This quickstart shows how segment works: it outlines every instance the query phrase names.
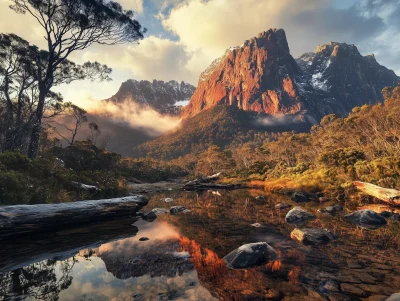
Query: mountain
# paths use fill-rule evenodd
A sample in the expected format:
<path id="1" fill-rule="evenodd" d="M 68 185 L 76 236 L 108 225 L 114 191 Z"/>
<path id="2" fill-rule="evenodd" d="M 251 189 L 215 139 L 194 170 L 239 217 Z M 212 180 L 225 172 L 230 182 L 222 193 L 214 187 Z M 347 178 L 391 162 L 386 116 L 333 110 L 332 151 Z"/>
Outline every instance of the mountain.
<path id="1" fill-rule="evenodd" d="M 121 103 L 127 101 L 133 102 L 141 108 L 150 108 L 160 113 L 165 114 L 178 115 L 181 109 L 181 106 L 186 104 L 195 91 L 195 87 L 182 81 L 181 83 L 174 81 L 170 81 L 166 82 L 157 80 L 153 80 L 153 82 L 145 81 L 129 80 L 121 84 L 120 88 L 116 94 L 106 101 L 117 103 Z"/>
<path id="2" fill-rule="evenodd" d="M 270 29 L 247 41 L 241 46 L 228 49 L 223 56 L 216 60 L 201 74 L 197 88 L 188 105 L 182 112 L 182 117 L 187 118 L 195 115 L 202 111 L 218 105 L 230 105 L 246 111 L 270 114 L 296 114 L 301 113 L 309 123 L 315 123 L 327 114 L 347 115 L 353 107 L 376 102 L 384 99 L 380 91 L 386 86 L 394 86 L 400 82 L 400 78 L 392 71 L 378 64 L 373 55 L 362 56 L 356 46 L 343 43 L 332 42 L 318 47 L 314 53 L 307 53 L 301 56 L 296 60 L 291 56 L 284 29 Z"/>
<path id="3" fill-rule="evenodd" d="M 297 124 L 297 129 L 301 131 L 305 131 L 309 129 L 302 116 L 299 114 L 291 116 L 291 120 L 283 120 L 254 112 L 248 112 L 240 109 L 234 106 L 216 106 L 206 110 L 202 111 L 194 116 L 183 120 L 181 126 L 174 131 L 163 135 L 153 140 L 143 143 L 134 149 L 132 155 L 135 157 L 150 157 L 160 159 L 167 159 L 177 158 L 190 153 L 194 154 L 198 154 L 212 145 L 216 145 L 224 148 L 232 144 L 240 144 L 252 141 L 264 141 L 270 132 L 274 132 L 287 131 L 293 129 L 293 124 Z"/>

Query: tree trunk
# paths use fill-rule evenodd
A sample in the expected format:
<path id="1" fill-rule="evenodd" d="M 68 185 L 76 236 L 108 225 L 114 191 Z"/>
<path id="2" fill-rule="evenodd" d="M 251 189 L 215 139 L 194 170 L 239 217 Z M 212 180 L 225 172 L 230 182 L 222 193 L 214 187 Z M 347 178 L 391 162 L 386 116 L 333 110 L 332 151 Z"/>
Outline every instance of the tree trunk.
<path id="1" fill-rule="evenodd" d="M 32 159 L 37 157 L 40 144 L 40 140 L 42 121 L 44 111 L 44 107 L 45 101 L 48 91 L 46 91 L 42 88 L 40 93 L 39 95 L 38 104 L 35 115 L 34 122 L 32 128 L 31 136 L 30 141 L 28 152 L 28 157 Z"/>
<path id="2" fill-rule="evenodd" d="M 8 206 L 0 207 L 0 241 L 12 237 L 38 232 L 50 232 L 59 229 L 67 229 L 79 225 L 125 217 L 134 216 L 144 206 L 149 202 L 144 196 L 131 196 L 121 198 L 102 200 L 80 201 L 71 203 L 51 204 L 29 205 Z"/>
<path id="3" fill-rule="evenodd" d="M 400 206 L 400 192 L 399 190 L 383 188 L 372 184 L 363 182 L 357 182 L 359 181 L 355 182 L 354 183 L 355 187 L 359 190 L 367 194 L 394 206 Z"/>

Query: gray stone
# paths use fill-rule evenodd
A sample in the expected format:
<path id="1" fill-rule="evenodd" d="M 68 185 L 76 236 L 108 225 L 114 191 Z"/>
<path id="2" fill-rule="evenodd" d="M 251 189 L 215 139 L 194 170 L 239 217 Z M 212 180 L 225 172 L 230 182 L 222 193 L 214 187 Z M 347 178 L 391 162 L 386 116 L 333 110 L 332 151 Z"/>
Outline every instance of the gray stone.
<path id="1" fill-rule="evenodd" d="M 270 246 L 265 242 L 258 242 L 244 245 L 233 251 L 227 255 L 223 258 L 229 268 L 238 269 L 248 268 L 263 265 L 269 262 L 276 260 L 278 256 L 277 252 Z"/>
<path id="2" fill-rule="evenodd" d="M 315 215 L 311 214 L 299 207 L 294 207 L 294 208 L 290 210 L 287 214 L 285 218 L 285 221 L 290 224 L 293 224 L 297 226 L 300 226 L 304 224 L 308 221 L 316 219 Z"/>
<path id="3" fill-rule="evenodd" d="M 361 227 L 365 229 L 372 230 L 377 229 L 387 224 L 387 223 L 386 219 L 379 214 L 371 210 L 367 209 L 362 209 L 364 210 L 359 210 L 345 216 L 345 217 L 348 221 Z"/>
<path id="4" fill-rule="evenodd" d="M 191 211 L 189 210 L 183 206 L 175 206 L 170 208 L 170 214 L 172 215 L 176 215 L 178 213 L 187 213 Z"/>
<path id="5" fill-rule="evenodd" d="M 327 243 L 335 239 L 335 237 L 329 230 L 323 229 L 304 228 L 300 229 L 294 229 L 291 233 L 291 238 L 300 242 L 304 244 L 305 245 L 319 245 L 317 244 Z"/>
<path id="6" fill-rule="evenodd" d="M 170 211 L 168 209 L 162 208 L 156 208 L 152 209 L 152 213 L 153 211 L 157 216 L 159 215 L 168 214 Z"/>
<path id="7" fill-rule="evenodd" d="M 310 199 L 305 193 L 301 192 L 294 192 L 292 195 L 292 201 L 297 202 L 295 203 L 300 203 L 309 202 L 310 200 Z"/>

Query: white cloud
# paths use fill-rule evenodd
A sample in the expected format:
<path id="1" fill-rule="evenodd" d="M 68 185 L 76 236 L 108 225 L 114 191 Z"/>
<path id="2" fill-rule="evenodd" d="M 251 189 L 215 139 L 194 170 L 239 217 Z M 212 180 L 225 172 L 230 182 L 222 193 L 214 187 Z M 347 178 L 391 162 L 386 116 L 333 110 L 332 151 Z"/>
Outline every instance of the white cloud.
<path id="1" fill-rule="evenodd" d="M 143 13 L 143 0 L 117 0 L 122 6 L 124 9 L 131 10 L 137 13 Z"/>

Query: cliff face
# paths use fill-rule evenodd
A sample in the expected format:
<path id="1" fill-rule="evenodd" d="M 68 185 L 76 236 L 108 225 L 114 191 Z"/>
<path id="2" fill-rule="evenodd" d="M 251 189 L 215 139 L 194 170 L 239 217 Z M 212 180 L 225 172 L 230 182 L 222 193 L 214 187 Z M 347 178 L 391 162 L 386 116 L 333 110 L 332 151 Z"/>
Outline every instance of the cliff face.
<path id="1" fill-rule="evenodd" d="M 169 114 L 174 115 L 179 114 L 182 107 L 190 98 L 194 94 L 195 87 L 184 82 L 179 83 L 175 81 L 171 81 L 167 82 L 155 80 L 153 82 L 145 81 L 128 80 L 122 84 L 118 92 L 106 101 L 110 101 L 117 103 L 128 101 L 132 102 L 142 108 L 151 108 L 163 114 Z"/>
<path id="2" fill-rule="evenodd" d="M 349 45 L 342 43 L 331 43 L 317 47 L 316 53 L 308 53 L 301 56 L 296 60 L 291 56 L 285 33 L 282 29 L 271 29 L 245 42 L 242 46 L 228 49 L 222 57 L 216 60 L 201 74 L 198 86 L 188 106 L 184 108 L 181 116 L 185 118 L 193 116 L 206 109 L 219 105 L 231 105 L 247 111 L 270 114 L 303 114 L 309 122 L 314 123 L 327 114 L 334 113 L 340 115 L 346 115 L 353 107 L 382 100 L 381 90 L 386 86 L 396 85 L 400 79 L 394 72 L 378 64 L 373 56 L 363 57 L 354 45 Z"/>

